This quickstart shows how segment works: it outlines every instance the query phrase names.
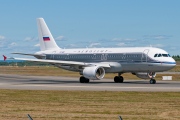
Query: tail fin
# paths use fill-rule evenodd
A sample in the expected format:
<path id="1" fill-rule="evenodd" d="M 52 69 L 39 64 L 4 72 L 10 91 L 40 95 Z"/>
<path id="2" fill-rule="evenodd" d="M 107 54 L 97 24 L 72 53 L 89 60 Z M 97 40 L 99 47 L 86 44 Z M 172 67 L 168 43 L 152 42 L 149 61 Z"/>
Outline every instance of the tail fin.
<path id="1" fill-rule="evenodd" d="M 40 47 L 41 51 L 55 49 L 59 49 L 59 48 L 56 43 L 50 31 L 43 18 L 39 18 L 37 19 L 38 31 L 40 43 Z"/>

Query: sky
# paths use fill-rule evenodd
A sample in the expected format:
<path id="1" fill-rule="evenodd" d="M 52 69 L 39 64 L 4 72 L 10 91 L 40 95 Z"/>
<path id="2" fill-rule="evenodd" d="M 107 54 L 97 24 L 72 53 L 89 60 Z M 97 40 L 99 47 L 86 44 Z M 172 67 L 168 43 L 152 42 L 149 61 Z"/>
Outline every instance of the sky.
<path id="1" fill-rule="evenodd" d="M 107 47 L 111 48 L 120 47 L 145 47 L 149 46 L 161 48 L 165 50 L 172 55 L 180 55 L 180 49 L 179 45 L 180 37 L 180 0 L 15 0 L 0 0 L 0 55 L 5 55 L 9 57 L 18 56 L 11 54 L 12 52 L 34 53 L 40 50 L 38 36 L 36 18 L 43 17 L 58 45 L 62 48 L 103 48 Z M 1 56 L 0 59 L 4 59 Z"/>

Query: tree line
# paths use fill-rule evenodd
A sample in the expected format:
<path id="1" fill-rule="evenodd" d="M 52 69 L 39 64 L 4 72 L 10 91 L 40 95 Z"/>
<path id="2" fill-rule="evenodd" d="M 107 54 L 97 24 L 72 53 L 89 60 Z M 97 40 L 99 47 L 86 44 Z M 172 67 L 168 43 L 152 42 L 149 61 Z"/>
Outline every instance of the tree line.
<path id="1" fill-rule="evenodd" d="M 180 55 L 173 55 L 172 58 L 173 58 L 177 61 L 180 61 Z"/>
<path id="2" fill-rule="evenodd" d="M 46 63 L 36 62 L 22 61 L 13 61 L 7 62 L 9 61 L 5 62 L 7 61 L 0 61 L 0 66 L 50 66 L 50 64 Z"/>

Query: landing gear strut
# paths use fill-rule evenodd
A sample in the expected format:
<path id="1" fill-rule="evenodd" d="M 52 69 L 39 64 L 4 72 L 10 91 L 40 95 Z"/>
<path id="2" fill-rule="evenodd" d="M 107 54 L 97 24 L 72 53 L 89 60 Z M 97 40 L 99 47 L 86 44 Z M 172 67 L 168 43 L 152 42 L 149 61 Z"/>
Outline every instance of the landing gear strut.
<path id="1" fill-rule="evenodd" d="M 84 77 L 85 76 L 81 76 L 79 80 L 81 84 L 82 83 L 89 83 L 89 79 Z"/>
<path id="2" fill-rule="evenodd" d="M 148 74 L 149 78 L 152 78 L 150 80 L 150 84 L 156 84 L 156 80 L 153 78 L 156 76 L 155 72 L 151 72 L 149 73 Z"/>
<path id="3" fill-rule="evenodd" d="M 156 84 L 156 80 L 154 79 L 150 79 L 150 84 Z"/>
<path id="4" fill-rule="evenodd" d="M 115 76 L 114 78 L 114 82 L 117 83 L 123 83 L 124 79 L 122 76 Z"/>

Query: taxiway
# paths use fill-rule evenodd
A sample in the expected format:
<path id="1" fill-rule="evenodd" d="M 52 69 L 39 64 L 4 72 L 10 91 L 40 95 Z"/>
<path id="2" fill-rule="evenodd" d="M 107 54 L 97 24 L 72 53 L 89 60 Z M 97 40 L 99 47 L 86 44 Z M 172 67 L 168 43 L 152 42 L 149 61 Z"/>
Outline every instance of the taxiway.
<path id="1" fill-rule="evenodd" d="M 79 78 L 69 77 L 64 77 L 44 76 L 30 76 L 16 75 L 12 75 L 0 74 L 0 89 L 10 89 L 29 90 L 67 90 L 71 91 L 75 90 L 84 91 L 147 91 L 151 92 L 162 91 L 169 91 L 180 92 L 180 81 L 159 81 L 158 80 L 156 84 L 149 84 L 149 81 L 143 80 L 125 80 L 124 83 L 114 83 L 112 79 L 106 79 L 95 81 L 91 80 L 90 83 L 79 83 Z"/>

